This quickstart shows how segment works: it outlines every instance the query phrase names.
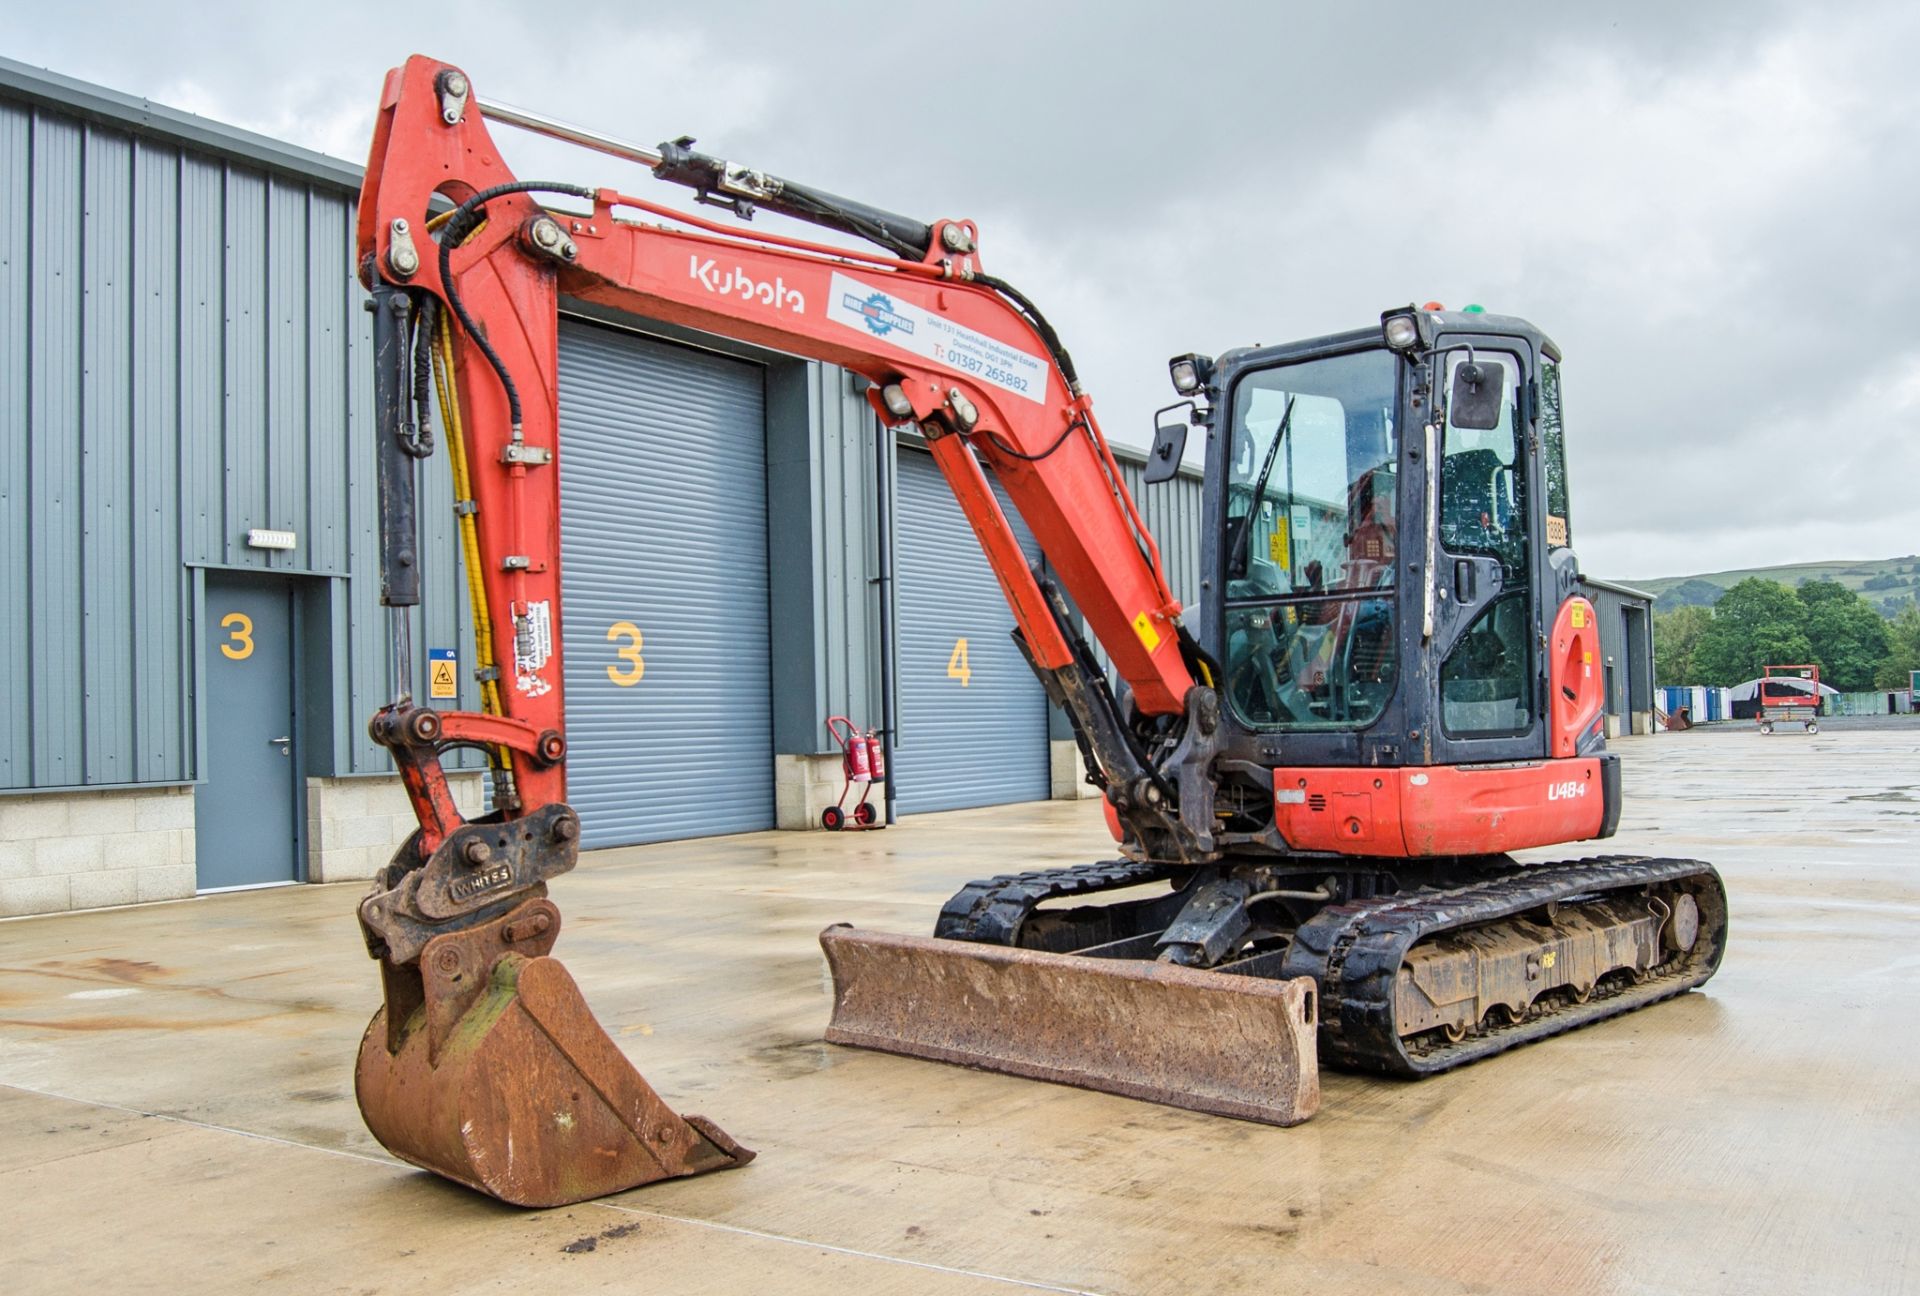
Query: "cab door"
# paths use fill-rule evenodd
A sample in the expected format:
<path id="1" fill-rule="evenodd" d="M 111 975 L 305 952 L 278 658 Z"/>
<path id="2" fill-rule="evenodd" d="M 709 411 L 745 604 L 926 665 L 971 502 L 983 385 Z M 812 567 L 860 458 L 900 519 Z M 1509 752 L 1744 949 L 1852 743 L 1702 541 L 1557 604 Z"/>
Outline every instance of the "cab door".
<path id="1" fill-rule="evenodd" d="M 1446 402 L 1446 417 L 1436 429 L 1437 489 L 1431 522 L 1435 538 L 1432 745 L 1434 763 L 1452 765 L 1542 758 L 1547 754 L 1542 677 L 1540 591 L 1536 573 L 1536 478 L 1527 412 L 1531 365 L 1528 345 L 1515 338 L 1473 338 L 1441 336 L 1437 379 Z M 1501 390 L 1495 427 L 1462 427 L 1465 404 L 1451 398 L 1463 365 L 1480 365 L 1483 383 L 1497 373 Z"/>

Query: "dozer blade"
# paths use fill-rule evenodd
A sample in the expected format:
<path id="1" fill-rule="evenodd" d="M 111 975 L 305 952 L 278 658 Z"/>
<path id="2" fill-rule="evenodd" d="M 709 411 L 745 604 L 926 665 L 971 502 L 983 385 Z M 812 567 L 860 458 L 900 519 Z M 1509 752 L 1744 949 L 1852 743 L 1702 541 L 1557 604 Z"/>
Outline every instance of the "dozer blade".
<path id="1" fill-rule="evenodd" d="M 820 935 L 834 983 L 834 1006 L 827 1041 L 1041 1079 L 1215 1114 L 1286 1126 L 1308 1120 L 1320 1106 L 1313 981 L 1307 978 L 1277 981 L 1139 960 L 1095 958 L 944 939 L 882 934 L 836 924 Z"/>
<path id="2" fill-rule="evenodd" d="M 409 968 L 387 968 L 387 1004 L 373 1019 L 359 1048 L 355 1091 L 366 1124 L 383 1146 L 404 1160 L 517 1206 L 544 1207 L 570 1204 L 664 1179 L 745 1165 L 754 1156 L 703 1117 L 678 1115 L 660 1099 L 594 1019 L 573 979 L 557 959 L 489 949 L 483 928 L 434 937 L 421 953 L 418 978 L 408 990 Z M 531 904 L 509 916 L 526 920 Z M 405 1017 L 395 1030 L 388 1015 Z"/>

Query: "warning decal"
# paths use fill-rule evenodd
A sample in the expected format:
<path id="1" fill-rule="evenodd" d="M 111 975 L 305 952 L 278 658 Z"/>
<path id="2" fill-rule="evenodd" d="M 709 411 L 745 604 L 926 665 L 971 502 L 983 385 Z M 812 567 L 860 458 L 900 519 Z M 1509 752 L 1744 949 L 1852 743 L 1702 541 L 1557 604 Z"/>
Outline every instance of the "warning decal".
<path id="1" fill-rule="evenodd" d="M 454 649 L 431 649 L 428 654 L 429 666 L 429 698 L 434 699 L 456 699 L 458 694 L 456 654 Z"/>

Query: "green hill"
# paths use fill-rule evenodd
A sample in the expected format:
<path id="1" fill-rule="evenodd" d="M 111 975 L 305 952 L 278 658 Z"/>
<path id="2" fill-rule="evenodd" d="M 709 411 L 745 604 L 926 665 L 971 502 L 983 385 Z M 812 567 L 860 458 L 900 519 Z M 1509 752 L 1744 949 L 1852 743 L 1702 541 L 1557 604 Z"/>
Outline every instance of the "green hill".
<path id="1" fill-rule="evenodd" d="M 1712 605 L 1727 588 L 1750 576 L 1776 581 L 1791 588 L 1809 580 L 1833 580 L 1861 594 L 1889 618 L 1908 602 L 1920 602 L 1920 555 L 1881 560 L 1816 562 L 1624 581 L 1620 582 L 1656 595 L 1656 610 L 1665 611 L 1684 605 Z"/>

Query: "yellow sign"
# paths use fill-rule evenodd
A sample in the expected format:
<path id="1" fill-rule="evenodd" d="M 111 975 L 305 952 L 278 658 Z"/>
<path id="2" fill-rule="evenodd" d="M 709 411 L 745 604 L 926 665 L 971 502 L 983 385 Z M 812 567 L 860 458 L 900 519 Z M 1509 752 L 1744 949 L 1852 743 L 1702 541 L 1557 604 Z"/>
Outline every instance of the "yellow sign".
<path id="1" fill-rule="evenodd" d="M 1289 534 L 1287 519 L 1283 517 L 1275 520 L 1273 530 L 1270 534 L 1268 544 L 1270 559 L 1279 569 L 1291 571 Z"/>
<path id="2" fill-rule="evenodd" d="M 450 649 L 435 649 L 429 651 L 429 698 L 434 699 L 456 699 L 458 695 L 455 651 Z"/>
<path id="3" fill-rule="evenodd" d="M 1134 618 L 1132 624 L 1137 636 L 1149 653 L 1155 651 L 1163 640 L 1149 612 L 1143 611 Z"/>
<path id="4" fill-rule="evenodd" d="M 1576 602 L 1571 609 L 1570 615 L 1572 628 L 1577 629 L 1585 628 L 1587 621 L 1586 608 L 1584 604 Z"/>
<path id="5" fill-rule="evenodd" d="M 255 649 L 252 637 L 253 625 L 250 618 L 245 613 L 233 612 L 222 617 L 219 623 L 221 627 L 229 631 L 229 642 L 218 645 L 221 653 L 231 660 L 244 660 L 250 657 Z"/>

